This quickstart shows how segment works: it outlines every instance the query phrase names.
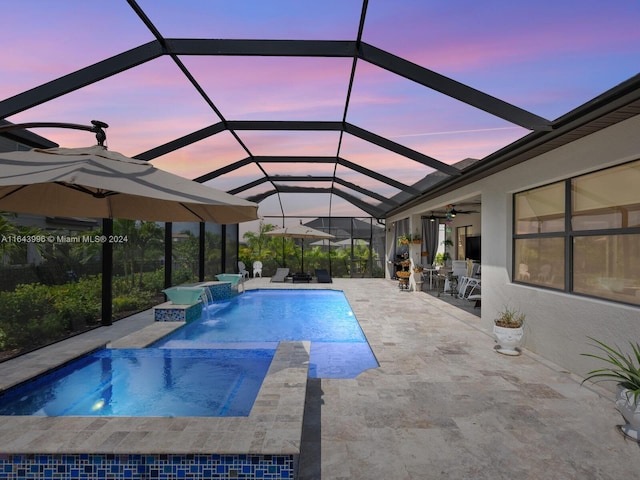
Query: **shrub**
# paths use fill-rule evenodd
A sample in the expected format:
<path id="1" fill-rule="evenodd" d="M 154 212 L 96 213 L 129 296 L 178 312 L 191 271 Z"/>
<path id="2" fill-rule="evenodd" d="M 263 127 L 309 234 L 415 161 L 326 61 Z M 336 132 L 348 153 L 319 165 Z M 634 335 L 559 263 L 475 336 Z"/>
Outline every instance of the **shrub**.
<path id="1" fill-rule="evenodd" d="M 28 337 L 21 342 L 21 346 L 26 344 L 30 347 L 35 347 L 55 341 L 65 336 L 68 332 L 68 321 L 55 313 L 49 313 L 38 319 L 29 319 L 24 330 Z"/>
<path id="2" fill-rule="evenodd" d="M 50 292 L 49 287 L 36 283 L 30 284 L 18 285 L 14 292 L 0 292 L 0 314 L 2 319 L 18 319 L 27 317 L 39 317 L 53 311 L 53 304 Z"/>
<path id="3" fill-rule="evenodd" d="M 143 276 L 143 288 L 153 293 L 153 292 L 160 293 L 164 287 L 164 268 L 161 268 L 154 271 L 145 273 Z"/>
<path id="4" fill-rule="evenodd" d="M 54 311 L 62 318 L 67 321 L 68 328 L 73 331 L 84 328 L 88 324 L 94 324 L 99 317 L 101 309 L 101 281 L 99 277 L 92 276 L 82 278 L 79 281 L 51 287 L 51 294 L 54 299 Z"/>
<path id="5" fill-rule="evenodd" d="M 20 285 L 12 292 L 0 292 L 0 350 L 9 350 L 24 351 L 64 338 L 73 332 L 98 323 L 101 313 L 101 300 L 102 290 L 101 275 L 80 277 L 79 281 L 49 286 L 36 283 Z M 164 269 L 143 274 L 143 289 L 132 289 L 128 278 L 116 277 L 113 282 L 113 314 L 124 314 L 149 308 L 158 303 L 164 280 Z"/>
<path id="6" fill-rule="evenodd" d="M 133 311 L 137 310 L 140 302 L 136 298 L 129 296 L 122 297 L 113 298 L 112 304 L 114 313 Z"/>

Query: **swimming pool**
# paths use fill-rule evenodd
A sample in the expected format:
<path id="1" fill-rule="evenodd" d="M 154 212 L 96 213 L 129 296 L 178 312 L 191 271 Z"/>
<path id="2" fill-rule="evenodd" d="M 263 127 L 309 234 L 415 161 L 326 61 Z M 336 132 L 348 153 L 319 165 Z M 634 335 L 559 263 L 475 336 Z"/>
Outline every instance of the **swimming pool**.
<path id="1" fill-rule="evenodd" d="M 204 309 L 200 319 L 187 324 L 147 348 L 137 349 L 102 349 L 92 352 L 48 373 L 5 391 L 0 396 L 0 415 L 140 417 L 248 416 L 280 342 L 309 341 L 310 345 L 308 372 L 309 378 L 353 378 L 378 364 L 343 292 L 330 290 L 252 290 L 227 301 L 214 302 Z"/>
<path id="2" fill-rule="evenodd" d="M 230 300 L 215 302 L 204 309 L 201 318 L 188 324 L 151 346 L 158 348 L 177 349 L 181 348 L 202 349 L 228 348 L 233 344 L 251 348 L 273 348 L 280 341 L 310 340 L 311 344 L 309 378 L 354 378 L 365 370 L 377 367 L 378 363 L 356 318 L 343 292 L 334 290 L 314 290 L 292 289 L 284 290 L 258 289 L 248 291 Z"/>
<path id="3" fill-rule="evenodd" d="M 175 350 L 159 349 L 101 349 L 78 359 L 56 370 L 9 390 L 0 396 L 0 415 L 72 416 L 187 417 L 199 416 L 218 417 L 248 416 L 275 353 L 275 349 L 238 349 L 198 350 L 184 349 Z"/>

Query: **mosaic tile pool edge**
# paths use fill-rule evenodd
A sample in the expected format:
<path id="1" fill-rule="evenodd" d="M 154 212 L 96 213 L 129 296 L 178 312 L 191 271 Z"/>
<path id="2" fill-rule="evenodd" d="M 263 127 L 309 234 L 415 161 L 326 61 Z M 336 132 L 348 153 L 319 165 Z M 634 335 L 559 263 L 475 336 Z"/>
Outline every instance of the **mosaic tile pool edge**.
<path id="1" fill-rule="evenodd" d="M 0 454 L 0 480 L 52 480 L 75 479 L 83 480 L 136 479 L 180 480 L 219 479 L 245 479 L 249 480 L 294 479 L 296 474 L 298 455 L 206 454 L 165 454 L 130 454 Z"/>
<path id="2" fill-rule="evenodd" d="M 167 302 L 154 307 L 154 320 L 158 322 L 189 322 L 199 318 L 202 312 L 203 304 L 200 302 L 190 305 L 175 305 L 170 302 Z M 210 298 L 214 301 L 228 300 L 239 294 L 231 289 L 231 282 L 203 282 L 195 284 L 188 284 L 195 286 L 201 286 L 208 289 Z"/>
<path id="3" fill-rule="evenodd" d="M 201 316 L 203 307 L 201 302 L 189 306 L 177 305 L 173 305 L 169 301 L 154 308 L 154 320 L 157 322 L 186 322 L 193 321 Z"/>

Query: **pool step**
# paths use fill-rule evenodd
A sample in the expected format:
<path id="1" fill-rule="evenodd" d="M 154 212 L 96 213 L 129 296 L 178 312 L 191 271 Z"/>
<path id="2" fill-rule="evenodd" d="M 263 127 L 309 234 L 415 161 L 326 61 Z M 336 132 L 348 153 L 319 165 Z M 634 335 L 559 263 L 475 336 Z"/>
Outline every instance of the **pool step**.
<path id="1" fill-rule="evenodd" d="M 176 322 L 158 322 L 150 325 L 140 330 L 109 343 L 106 348 L 128 349 L 133 348 L 145 348 L 156 341 L 184 325 L 184 322 Z"/>

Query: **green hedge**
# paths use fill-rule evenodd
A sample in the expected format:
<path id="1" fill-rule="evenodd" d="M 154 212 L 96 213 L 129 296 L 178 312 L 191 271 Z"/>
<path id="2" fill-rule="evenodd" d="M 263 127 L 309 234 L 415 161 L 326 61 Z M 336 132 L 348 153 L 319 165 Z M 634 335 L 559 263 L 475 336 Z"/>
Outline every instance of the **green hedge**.
<path id="1" fill-rule="evenodd" d="M 66 337 L 78 331 L 99 325 L 101 312 L 101 275 L 82 277 L 78 281 L 59 285 L 44 285 L 36 283 L 17 286 L 13 292 L 0 292 L 0 351 L 18 352 L 32 349 Z M 117 317 L 149 308 L 158 303 L 158 296 L 161 292 L 164 279 L 163 270 L 143 274 L 141 283 L 132 289 L 130 280 L 119 276 L 113 280 L 113 315 Z"/>

